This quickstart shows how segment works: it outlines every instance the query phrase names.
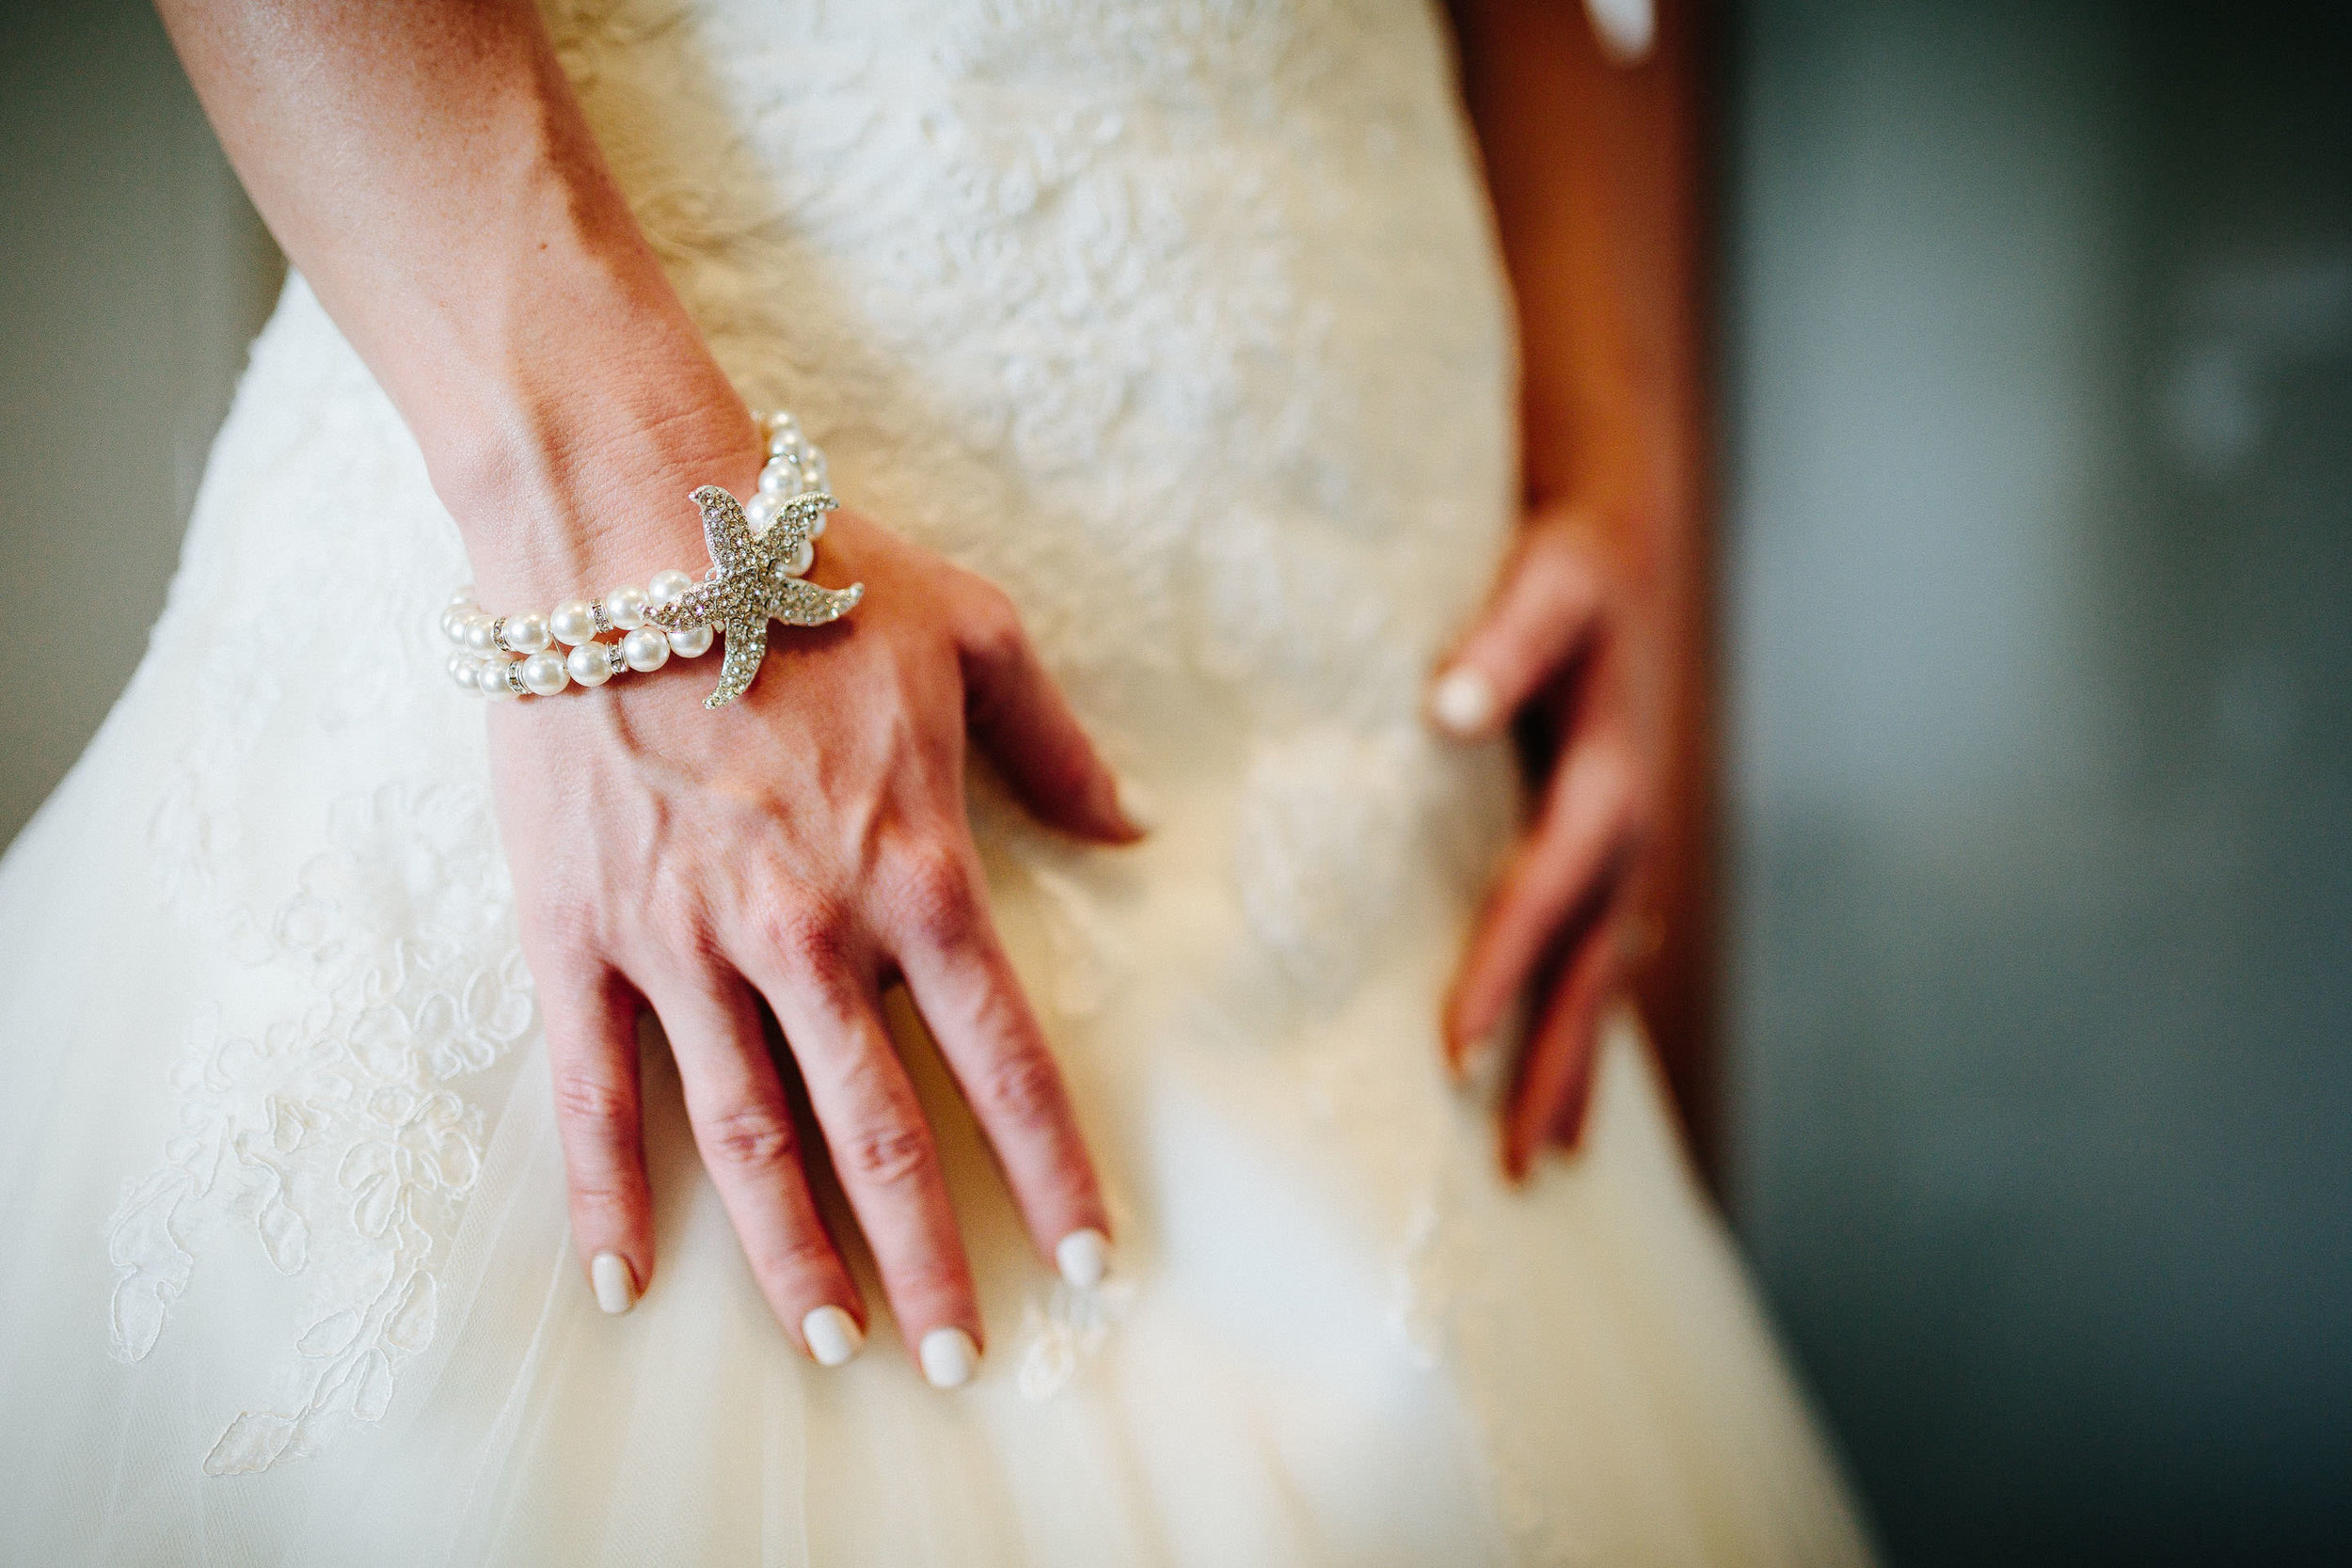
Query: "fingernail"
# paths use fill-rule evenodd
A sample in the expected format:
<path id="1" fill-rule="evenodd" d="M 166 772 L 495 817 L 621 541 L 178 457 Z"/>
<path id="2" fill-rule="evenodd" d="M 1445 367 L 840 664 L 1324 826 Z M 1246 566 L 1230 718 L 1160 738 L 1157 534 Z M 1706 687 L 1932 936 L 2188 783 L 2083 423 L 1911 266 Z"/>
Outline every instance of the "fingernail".
<path id="1" fill-rule="evenodd" d="M 920 1340 L 919 1358 L 925 1377 L 933 1387 L 945 1390 L 958 1388 L 969 1381 L 977 1366 L 979 1353 L 972 1338 L 961 1328 L 942 1327 L 931 1331 Z"/>
<path id="2" fill-rule="evenodd" d="M 629 1312 L 636 1302 L 638 1293 L 632 1268 L 628 1261 L 616 1252 L 604 1251 L 595 1255 L 591 1264 L 591 1278 L 598 1307 L 608 1315 L 621 1315 Z"/>
<path id="3" fill-rule="evenodd" d="M 1061 1239 L 1056 1248 L 1056 1259 L 1060 1276 L 1073 1287 L 1089 1288 L 1099 1285 L 1108 1273 L 1110 1259 L 1110 1244 L 1106 1236 L 1098 1229 L 1089 1227 L 1073 1231 Z"/>
<path id="4" fill-rule="evenodd" d="M 847 1311 L 837 1306 L 826 1305 L 812 1310 L 804 1318 L 802 1324 L 803 1336 L 811 1355 L 820 1366 L 831 1368 L 845 1364 L 858 1354 L 863 1345 L 863 1334 L 855 1321 Z"/>
<path id="5" fill-rule="evenodd" d="M 1484 734 L 1494 719 L 1499 702 L 1493 684 L 1481 671 L 1465 666 L 1450 671 L 1434 685 L 1429 699 L 1430 713 L 1439 727 L 1458 738 L 1474 738 Z"/>
<path id="6" fill-rule="evenodd" d="M 1121 818 L 1138 833 L 1149 833 L 1156 827 L 1159 819 L 1156 801 L 1148 790 L 1135 780 L 1122 774 L 1118 777 L 1116 788 L 1116 805 Z"/>

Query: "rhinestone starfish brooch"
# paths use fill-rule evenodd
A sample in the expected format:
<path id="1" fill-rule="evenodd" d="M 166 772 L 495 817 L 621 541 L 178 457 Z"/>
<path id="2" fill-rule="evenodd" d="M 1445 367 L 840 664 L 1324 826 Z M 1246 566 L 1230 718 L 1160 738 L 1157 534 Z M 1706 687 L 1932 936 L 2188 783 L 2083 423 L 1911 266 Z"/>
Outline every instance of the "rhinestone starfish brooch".
<path id="1" fill-rule="evenodd" d="M 707 578 L 678 596 L 646 610 L 645 620 L 670 632 L 708 626 L 725 640 L 720 685 L 705 700 L 706 708 L 716 709 L 731 704 L 750 687 L 765 654 L 771 619 L 791 626 L 819 626 L 834 621 L 853 608 L 863 596 L 862 582 L 835 592 L 806 581 L 798 575 L 810 569 L 813 525 L 838 503 L 823 490 L 805 493 L 778 507 L 774 519 L 763 532 L 754 532 L 741 506 L 724 488 L 706 485 L 694 491 L 713 567 Z"/>

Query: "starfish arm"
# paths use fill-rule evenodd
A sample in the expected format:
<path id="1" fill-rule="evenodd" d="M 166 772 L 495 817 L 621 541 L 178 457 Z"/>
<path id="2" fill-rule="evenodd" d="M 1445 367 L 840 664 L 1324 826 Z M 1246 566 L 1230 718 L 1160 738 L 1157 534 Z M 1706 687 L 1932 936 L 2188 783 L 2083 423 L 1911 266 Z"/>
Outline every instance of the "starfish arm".
<path id="1" fill-rule="evenodd" d="M 739 619 L 731 618 L 721 624 L 725 647 L 719 687 L 705 701 L 706 708 L 716 709 L 728 705 L 749 688 L 765 654 L 768 632 L 768 618 L 762 614 Z"/>
<path id="2" fill-rule="evenodd" d="M 716 602 L 721 584 L 707 581 L 696 585 L 676 598 L 658 607 L 649 607 L 644 613 L 646 621 L 665 630 L 683 630 L 714 624 L 720 613 Z"/>
<path id="3" fill-rule="evenodd" d="M 701 511 L 709 555 L 722 572 L 729 572 L 758 559 L 756 542 L 742 509 L 731 494 L 719 486 L 706 485 L 694 490 L 691 498 Z"/>
<path id="4" fill-rule="evenodd" d="M 761 545 L 772 561 L 786 561 L 809 538 L 817 520 L 825 512 L 836 509 L 838 503 L 826 492 L 811 491 L 795 498 L 779 508 L 768 531 L 761 538 Z"/>
<path id="5" fill-rule="evenodd" d="M 816 626 L 827 624 L 847 613 L 863 597 L 862 582 L 835 592 L 801 579 L 784 579 L 771 601 L 771 611 L 774 619 L 793 626 Z"/>

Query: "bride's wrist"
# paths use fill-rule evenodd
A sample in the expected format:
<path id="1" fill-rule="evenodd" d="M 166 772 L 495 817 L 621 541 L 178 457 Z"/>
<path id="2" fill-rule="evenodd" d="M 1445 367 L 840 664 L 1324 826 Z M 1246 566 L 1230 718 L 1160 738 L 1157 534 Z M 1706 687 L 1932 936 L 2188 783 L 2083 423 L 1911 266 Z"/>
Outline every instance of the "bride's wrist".
<path id="1" fill-rule="evenodd" d="M 440 619 L 441 630 L 454 644 L 448 672 L 460 687 L 493 697 L 559 695 L 573 683 L 594 688 L 626 672 L 660 671 L 674 654 L 699 657 L 723 631 L 729 644 L 719 684 L 705 705 L 723 707 L 747 690 L 771 620 L 801 626 L 823 626 L 849 612 L 861 600 L 862 583 L 833 590 L 806 580 L 816 560 L 814 544 L 837 504 L 828 491 L 825 457 L 787 411 L 750 416 L 763 466 L 740 500 L 730 486 L 703 483 L 691 492 L 712 567 L 701 581 L 676 566 L 630 571 L 629 578 L 563 601 L 550 610 L 485 609 L 479 595 L 485 581 L 492 595 L 510 592 L 508 578 L 544 576 L 543 569 L 477 574 L 477 585 L 455 591 Z M 638 530 L 600 529 L 578 521 L 548 530 L 507 528 L 495 559 L 539 568 L 559 561 L 572 569 L 643 543 Z M 656 469 L 675 464 L 676 448 L 663 440 L 645 451 Z M 626 495 L 644 487 L 632 474 L 615 486 Z M 567 497 L 598 488 L 575 483 L 560 487 Z M 516 550 L 516 538 L 539 542 L 528 551 Z M 559 503 L 557 512 L 575 516 L 579 508 Z"/>
<path id="2" fill-rule="evenodd" d="M 741 398 L 714 365 L 651 384 L 516 394 L 487 429 L 469 436 L 434 465 L 435 486 L 461 530 L 483 603 L 539 603 L 594 594 L 608 584 L 701 558 L 701 528 L 689 494 L 700 484 L 717 484 L 741 496 L 753 489 L 765 454 L 761 436 Z"/>

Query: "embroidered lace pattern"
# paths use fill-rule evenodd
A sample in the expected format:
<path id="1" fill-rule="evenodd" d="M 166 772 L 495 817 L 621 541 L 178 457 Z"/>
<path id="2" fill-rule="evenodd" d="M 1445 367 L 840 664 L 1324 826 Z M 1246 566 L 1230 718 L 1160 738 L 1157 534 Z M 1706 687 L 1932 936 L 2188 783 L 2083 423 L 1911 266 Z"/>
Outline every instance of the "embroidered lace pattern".
<path id="1" fill-rule="evenodd" d="M 480 1083 L 532 1026 L 530 981 L 509 939 L 504 877 L 477 792 L 456 787 L 388 785 L 340 806 L 328 827 L 329 848 L 303 869 L 299 889 L 268 923 L 269 958 L 311 1003 L 248 1027 L 213 1005 L 194 1020 L 173 1075 L 181 1119 L 158 1166 L 127 1193 L 109 1230 L 109 1256 L 116 1272 L 110 1342 L 118 1359 L 137 1360 L 152 1351 L 204 1245 L 242 1230 L 278 1273 L 310 1284 L 293 1371 L 279 1399 L 236 1413 L 202 1462 L 214 1475 L 262 1469 L 318 1440 L 330 1418 L 381 1418 L 403 1362 L 430 1344 L 438 1313 L 436 1275 L 482 1164 L 485 1132 Z"/>
<path id="2" fill-rule="evenodd" d="M 178 1119 L 152 1171 L 128 1184 L 106 1236 L 114 1274 L 109 1346 L 123 1362 L 150 1356 L 206 1258 L 234 1269 L 257 1257 L 286 1282 L 287 1354 L 229 1410 L 201 1464 L 213 1475 L 255 1471 L 312 1449 L 339 1420 L 381 1418 L 405 1363 L 431 1343 L 439 1314 L 437 1276 L 482 1165 L 489 1107 L 502 1101 L 512 1054 L 534 1022 L 531 986 L 513 936 L 512 892 L 483 783 L 479 740 L 435 712 L 384 655 L 389 647 L 424 669 L 435 653 L 425 633 L 381 642 L 335 635 L 335 595 L 316 584 L 373 583 L 385 593 L 389 626 L 416 622 L 457 552 L 392 410 L 297 281 L 262 341 L 199 499 L 180 577 L 126 707 L 180 703 L 166 688 L 184 673 L 183 740 L 148 824 L 157 893 L 220 982 L 189 1023 L 171 1078 Z M 388 498 L 386 504 L 335 505 L 352 493 Z"/>

